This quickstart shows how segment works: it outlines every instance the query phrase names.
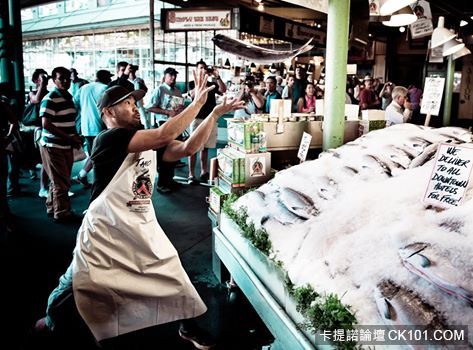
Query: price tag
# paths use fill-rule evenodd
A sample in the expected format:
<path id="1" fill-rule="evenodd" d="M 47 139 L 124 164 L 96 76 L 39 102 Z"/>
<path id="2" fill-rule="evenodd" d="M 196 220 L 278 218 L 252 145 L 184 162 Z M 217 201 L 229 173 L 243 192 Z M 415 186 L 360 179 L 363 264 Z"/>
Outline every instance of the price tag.
<path id="1" fill-rule="evenodd" d="M 307 155 L 310 145 L 312 137 L 313 136 L 309 134 L 305 132 L 304 132 L 302 137 L 298 153 L 297 157 L 303 162 L 306 160 Z"/>

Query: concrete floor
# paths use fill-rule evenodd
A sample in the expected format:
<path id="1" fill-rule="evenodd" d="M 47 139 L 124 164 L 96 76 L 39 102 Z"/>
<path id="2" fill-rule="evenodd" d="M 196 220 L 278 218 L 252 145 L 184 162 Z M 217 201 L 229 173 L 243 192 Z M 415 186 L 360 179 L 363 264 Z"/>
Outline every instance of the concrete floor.
<path id="1" fill-rule="evenodd" d="M 1 296 L 3 313 L 7 326 L 3 328 L 1 341 L 12 345 L 0 346 L 4 349 L 99 349 L 95 344 L 81 345 L 79 339 L 59 339 L 53 336 L 33 336 L 30 331 L 36 319 L 43 317 L 48 295 L 57 285 L 58 279 L 70 263 L 79 224 L 62 225 L 53 223 L 52 219 L 46 216 L 44 199 L 38 197 L 39 182 L 26 177 L 21 179 L 22 193 L 20 197 L 10 199 L 10 209 L 16 217 L 18 231 L 1 244 L 2 289 Z M 225 285 L 218 282 L 211 269 L 211 223 L 207 216 L 207 205 L 204 198 L 208 195 L 208 187 L 186 185 L 175 193 L 164 195 L 154 192 L 153 201 L 159 222 L 179 253 L 183 265 L 209 309 L 207 313 L 198 319 L 199 325 L 209 331 L 217 340 L 217 349 L 260 349 L 271 342 L 271 336 L 266 329 L 244 296 L 240 292 L 237 301 L 227 302 L 228 291 Z M 116 339 L 112 349 L 193 349 L 193 346 L 179 337 L 177 332 L 178 323 L 172 323 L 161 326 L 154 327 L 124 335 Z M 72 200 L 73 210 L 80 214 L 87 207 L 90 193 L 80 185 L 73 185 L 71 189 L 75 194 Z M 187 167 L 177 169 L 176 175 L 187 176 Z M 77 173 L 81 165 L 75 164 L 73 173 Z"/>

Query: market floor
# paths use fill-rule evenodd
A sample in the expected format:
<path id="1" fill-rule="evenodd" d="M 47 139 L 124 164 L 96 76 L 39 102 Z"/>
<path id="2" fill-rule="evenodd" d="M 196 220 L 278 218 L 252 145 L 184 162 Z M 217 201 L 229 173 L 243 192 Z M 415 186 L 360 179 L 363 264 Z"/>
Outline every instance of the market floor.
<path id="1" fill-rule="evenodd" d="M 31 334 L 32 326 L 37 319 L 43 317 L 48 295 L 57 285 L 58 279 L 65 271 L 70 262 L 79 224 L 67 225 L 56 224 L 45 214 L 44 199 L 38 197 L 39 182 L 25 177 L 21 179 L 22 191 L 21 196 L 9 200 L 11 211 L 16 217 L 18 231 L 1 244 L 2 292 L 1 296 L 4 326 L 1 333 L 0 341 L 4 343 L 3 349 L 100 349 L 95 344 L 85 347 L 78 338 L 58 339 L 53 336 L 39 336 Z M 153 201 L 159 222 L 179 253 L 184 267 L 208 307 L 208 312 L 198 319 L 199 325 L 208 330 L 217 340 L 217 349 L 260 349 L 271 342 L 271 336 L 266 329 L 244 296 L 239 293 L 236 301 L 228 302 L 228 290 L 224 284 L 219 283 L 212 271 L 211 264 L 211 223 L 207 216 L 207 205 L 205 198 L 208 194 L 208 187 L 185 185 L 176 192 L 167 195 L 153 194 Z M 117 349 L 193 349 L 192 345 L 178 337 L 178 323 L 171 323 L 162 326 L 154 327 L 121 336 L 117 342 Z M 71 201 L 75 213 L 82 213 L 87 207 L 90 193 L 80 185 L 73 185 L 71 189 L 75 194 Z M 177 169 L 176 175 L 186 176 L 187 167 Z M 75 163 L 73 176 L 80 170 L 80 164 Z"/>

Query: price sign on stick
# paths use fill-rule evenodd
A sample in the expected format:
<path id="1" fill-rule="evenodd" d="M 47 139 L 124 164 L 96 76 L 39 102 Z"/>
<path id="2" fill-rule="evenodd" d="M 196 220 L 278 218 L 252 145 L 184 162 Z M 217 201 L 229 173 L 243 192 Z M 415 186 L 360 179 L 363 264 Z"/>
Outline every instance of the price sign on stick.
<path id="1" fill-rule="evenodd" d="M 312 137 L 313 136 L 309 134 L 305 132 L 304 132 L 302 137 L 298 153 L 298 155 L 297 155 L 301 162 L 304 162 L 307 156 L 307 155 L 310 145 Z"/>
<path id="2" fill-rule="evenodd" d="M 448 144 L 441 144 L 438 149 L 433 170 L 423 199 L 424 203 L 433 205 L 437 207 L 446 208 L 459 205 L 463 198 L 470 179 L 473 163 L 473 148 L 463 146 Z"/>
<path id="3" fill-rule="evenodd" d="M 427 77 L 425 82 L 423 95 L 421 107 L 421 113 L 426 115 L 425 126 L 429 126 L 431 115 L 438 116 L 442 100 L 445 78 Z"/>

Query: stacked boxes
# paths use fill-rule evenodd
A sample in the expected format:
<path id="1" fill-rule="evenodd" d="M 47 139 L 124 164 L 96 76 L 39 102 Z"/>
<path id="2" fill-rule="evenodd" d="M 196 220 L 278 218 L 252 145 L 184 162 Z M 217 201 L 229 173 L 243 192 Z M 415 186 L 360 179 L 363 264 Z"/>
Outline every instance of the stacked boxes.
<path id="1" fill-rule="evenodd" d="M 263 122 L 251 120 L 247 121 L 228 120 L 227 126 L 228 136 L 228 144 L 225 148 L 217 150 L 218 173 L 218 187 L 214 187 L 210 190 L 209 201 L 211 210 L 215 213 L 220 213 L 220 207 L 225 197 L 231 193 L 237 193 L 252 186 L 263 184 L 269 180 L 271 171 L 271 154 L 266 151 L 266 139 L 263 129 Z"/>

